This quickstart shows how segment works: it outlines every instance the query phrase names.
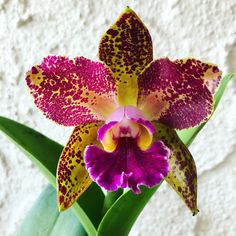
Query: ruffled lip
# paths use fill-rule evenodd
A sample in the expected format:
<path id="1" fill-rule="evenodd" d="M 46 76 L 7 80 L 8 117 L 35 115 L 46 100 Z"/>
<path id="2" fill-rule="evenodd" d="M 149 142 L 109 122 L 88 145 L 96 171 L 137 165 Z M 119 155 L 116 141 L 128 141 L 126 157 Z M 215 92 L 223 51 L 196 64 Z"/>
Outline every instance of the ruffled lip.
<path id="1" fill-rule="evenodd" d="M 108 152 L 94 145 L 86 146 L 84 158 L 86 167 L 91 178 L 100 186 L 109 191 L 114 191 L 120 188 L 131 188 L 133 192 L 137 194 L 140 193 L 139 185 L 144 185 L 150 188 L 160 183 L 164 177 L 168 174 L 168 164 L 167 160 L 169 156 L 169 151 L 162 141 L 156 141 L 145 151 L 140 150 L 137 144 L 137 140 L 133 138 L 119 138 L 117 148 L 112 152 Z"/>

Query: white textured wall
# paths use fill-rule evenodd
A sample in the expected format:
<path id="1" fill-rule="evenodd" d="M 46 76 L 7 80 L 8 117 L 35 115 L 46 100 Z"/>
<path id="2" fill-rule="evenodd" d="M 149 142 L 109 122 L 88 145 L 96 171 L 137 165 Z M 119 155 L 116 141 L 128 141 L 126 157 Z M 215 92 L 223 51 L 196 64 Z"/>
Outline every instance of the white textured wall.
<path id="1" fill-rule="evenodd" d="M 0 114 L 25 123 L 65 145 L 72 128 L 59 127 L 45 118 L 35 107 L 25 85 L 24 74 L 34 63 L 39 63 L 43 57 L 49 54 L 68 55 L 72 57 L 80 55 L 96 60 L 98 43 L 101 36 L 107 28 L 114 21 L 127 5 L 133 8 L 146 24 L 153 38 L 155 57 L 168 56 L 172 58 L 193 56 L 202 60 L 216 62 L 224 72 L 236 71 L 236 0 L 223 1 L 219 0 L 212 1 L 200 0 L 133 1 L 85 0 L 62 1 L 32 0 L 0 0 Z M 193 217 L 174 191 L 164 184 L 152 199 L 141 215 L 130 235 L 143 235 L 201 236 L 236 235 L 236 114 L 236 80 L 231 82 L 219 108 L 212 119 L 190 148 L 195 158 L 199 175 L 199 204 L 200 212 L 198 216 Z M 46 183 L 45 179 L 33 166 L 21 152 L 2 135 L 0 135 L 0 234 L 5 236 L 14 235 L 26 213 L 27 209 L 31 206 Z"/>

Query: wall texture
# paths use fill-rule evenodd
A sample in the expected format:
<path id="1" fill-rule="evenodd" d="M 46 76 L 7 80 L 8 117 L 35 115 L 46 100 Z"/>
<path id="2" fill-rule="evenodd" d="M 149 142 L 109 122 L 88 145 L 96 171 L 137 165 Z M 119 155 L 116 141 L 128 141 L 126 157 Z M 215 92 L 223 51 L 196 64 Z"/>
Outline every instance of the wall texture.
<path id="1" fill-rule="evenodd" d="M 26 88 L 24 78 L 25 72 L 35 63 L 39 63 L 47 54 L 67 55 L 71 57 L 82 55 L 93 60 L 97 59 L 97 48 L 100 38 L 109 25 L 111 25 L 127 4 L 134 9 L 148 27 L 152 36 L 154 45 L 154 56 L 176 58 L 193 56 L 205 61 L 216 62 L 225 73 L 236 71 L 236 1 L 206 0 L 126 1 L 92 0 L 51 1 L 41 0 L 0 0 L 0 114 L 24 123 L 38 130 L 65 145 L 72 129 L 58 126 L 45 118 L 36 108 Z M 191 147 L 197 165 L 199 178 L 198 197 L 200 212 L 198 216 L 193 217 L 174 191 L 164 184 L 152 199 L 141 215 L 130 235 L 170 235 L 174 236 L 187 235 L 206 236 L 231 235 L 236 235 L 236 108 L 236 79 L 230 83 L 218 110 Z M 44 178 L 15 146 L 8 141 L 4 136 L 0 134 L 0 234 L 6 236 L 15 235 L 17 229 L 25 216 L 27 209 L 31 206 L 47 182 Z"/>

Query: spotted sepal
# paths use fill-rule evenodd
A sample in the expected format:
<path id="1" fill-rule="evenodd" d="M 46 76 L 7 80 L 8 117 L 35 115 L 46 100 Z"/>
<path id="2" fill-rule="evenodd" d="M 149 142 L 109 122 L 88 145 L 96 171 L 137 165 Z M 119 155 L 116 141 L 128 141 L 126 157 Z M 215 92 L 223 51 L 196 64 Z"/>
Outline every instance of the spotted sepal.
<path id="1" fill-rule="evenodd" d="M 170 149 L 170 155 L 168 160 L 169 168 L 168 176 L 164 178 L 170 186 L 174 189 L 186 204 L 195 216 L 199 212 L 197 208 L 197 173 L 195 163 L 193 158 L 187 147 L 182 143 L 177 134 L 174 130 L 170 128 L 165 125 L 155 122 L 154 123 L 156 128 L 156 132 L 154 135 L 154 139 L 161 140 L 163 141 L 165 145 Z"/>
<path id="2" fill-rule="evenodd" d="M 59 210 L 64 210 L 70 207 L 83 193 L 90 185 L 92 182 L 87 171 L 85 167 L 84 160 L 84 151 L 86 146 L 93 144 L 99 145 L 97 141 L 97 132 L 98 128 L 103 124 L 101 123 L 91 123 L 83 125 L 77 126 L 74 130 L 69 140 L 62 153 L 58 164 L 57 175 L 58 204 Z"/>
<path id="3" fill-rule="evenodd" d="M 153 59 L 153 50 L 151 37 L 148 30 L 139 18 L 128 6 L 118 19 L 107 31 L 102 38 L 99 47 L 99 59 L 105 63 L 112 71 L 117 83 L 118 87 L 118 100 L 121 105 L 136 105 L 138 89 L 137 84 L 137 77 L 141 72 Z"/>

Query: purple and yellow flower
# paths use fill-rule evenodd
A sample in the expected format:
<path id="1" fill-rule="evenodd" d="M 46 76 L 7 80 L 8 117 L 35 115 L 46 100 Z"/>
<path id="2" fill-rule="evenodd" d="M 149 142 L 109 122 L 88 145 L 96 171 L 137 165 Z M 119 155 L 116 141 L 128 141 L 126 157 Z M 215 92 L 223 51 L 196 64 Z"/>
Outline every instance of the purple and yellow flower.
<path id="1" fill-rule="evenodd" d="M 174 188 L 194 214 L 197 212 L 197 177 L 195 163 L 189 151 L 177 136 L 175 129 L 186 129 L 207 120 L 211 116 L 213 109 L 213 95 L 221 79 L 221 73 L 216 65 L 202 62 L 193 58 L 181 59 L 172 61 L 167 58 L 153 60 L 153 52 L 151 36 L 139 17 L 128 7 L 102 38 L 99 47 L 99 62 L 94 62 L 83 57 L 78 57 L 72 60 L 66 57 L 58 56 L 47 56 L 40 65 L 35 65 L 27 74 L 26 80 L 37 105 L 47 117 L 62 125 L 69 126 L 76 126 L 60 158 L 57 174 L 59 209 L 64 210 L 71 206 L 93 181 L 106 190 L 114 191 L 120 188 L 130 188 L 136 194 L 140 193 L 139 185 L 144 185 L 150 188 L 158 184 L 164 179 Z"/>

